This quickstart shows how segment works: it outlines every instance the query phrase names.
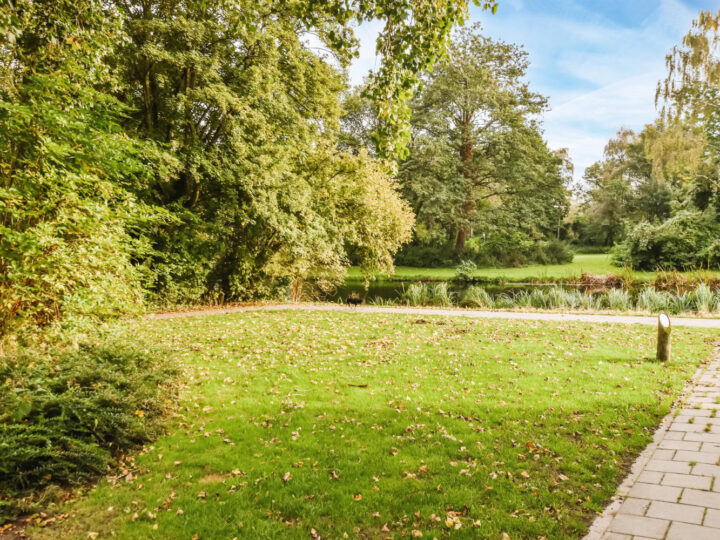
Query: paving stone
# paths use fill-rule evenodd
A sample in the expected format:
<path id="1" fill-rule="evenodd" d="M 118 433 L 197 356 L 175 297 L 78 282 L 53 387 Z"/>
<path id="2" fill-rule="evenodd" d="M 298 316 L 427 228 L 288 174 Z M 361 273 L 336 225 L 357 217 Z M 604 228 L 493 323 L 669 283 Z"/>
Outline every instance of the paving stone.
<path id="1" fill-rule="evenodd" d="M 673 431 L 679 431 L 689 433 L 709 433 L 720 434 L 720 428 L 717 426 L 710 425 L 709 428 L 705 422 L 693 423 L 691 424 L 687 423 L 673 422 L 668 430 Z"/>
<path id="2" fill-rule="evenodd" d="M 623 503 L 618 511 L 618 513 L 642 516 L 645 514 L 652 501 L 649 500 L 633 498 L 627 498 Z"/>
<path id="3" fill-rule="evenodd" d="M 697 451 L 701 449 L 701 445 L 705 444 L 695 441 L 671 440 L 664 438 L 659 444 L 659 448 L 664 449 L 678 450 Z"/>
<path id="4" fill-rule="evenodd" d="M 720 466 L 713 465 L 702 463 L 697 465 L 692 468 L 692 473 L 693 475 L 713 477 L 720 477 Z"/>
<path id="5" fill-rule="evenodd" d="M 665 540 L 718 540 L 720 537 L 720 529 L 713 529 L 706 527 L 678 522 L 673 522 L 670 527 Z"/>
<path id="6" fill-rule="evenodd" d="M 635 516 L 624 514 L 619 514 L 613 519 L 608 532 L 614 532 L 635 535 L 640 535 L 655 539 L 663 539 L 670 524 L 668 520 L 653 518 Z"/>
<path id="7" fill-rule="evenodd" d="M 652 500 L 656 500 L 668 502 L 677 502 L 679 497 L 681 496 L 682 489 L 678 487 L 666 486 L 662 486 L 654 484 L 646 484 L 637 482 L 632 487 L 629 492 L 630 497 L 640 498 Z"/>
<path id="8" fill-rule="evenodd" d="M 618 533 L 606 533 L 606 534 L 602 536 L 602 540 L 633 540 L 633 537 L 631 535 L 627 535 Z"/>
<path id="9" fill-rule="evenodd" d="M 653 471 L 652 471 L 642 471 L 638 476 L 637 481 L 639 482 L 651 484 L 660 484 L 663 477 L 666 473 Z"/>
<path id="10" fill-rule="evenodd" d="M 668 449 L 657 449 L 653 454 L 652 458 L 660 460 L 673 460 L 676 450 Z"/>
<path id="11" fill-rule="evenodd" d="M 712 411 L 708 409 L 681 409 L 679 413 L 676 418 L 683 416 L 688 416 L 697 418 L 698 417 L 707 417 L 711 415 Z M 720 408 L 720 405 L 717 406 Z"/>
<path id="12" fill-rule="evenodd" d="M 683 440 L 686 433 L 682 432 L 666 432 L 663 439 L 668 441 L 671 440 Z"/>
<path id="13" fill-rule="evenodd" d="M 683 440 L 687 441 L 710 442 L 716 443 L 720 443 L 720 434 L 708 433 L 703 432 L 699 433 L 686 432 L 684 435 Z"/>
<path id="14" fill-rule="evenodd" d="M 720 510 L 712 509 L 707 509 L 706 511 L 705 518 L 703 524 L 710 527 L 720 528 Z"/>
<path id="15" fill-rule="evenodd" d="M 673 473 L 666 473 L 661 483 L 663 485 L 692 488 L 703 490 L 709 490 L 712 483 L 712 478 L 708 476 L 689 475 Z"/>
<path id="16" fill-rule="evenodd" d="M 662 460 L 650 459 L 645 467 L 645 470 L 663 472 L 672 472 L 684 474 L 689 474 L 691 469 L 690 464 L 678 461 Z"/>
<path id="17" fill-rule="evenodd" d="M 705 508 L 703 507 L 674 503 L 658 501 L 652 501 L 645 516 L 672 520 L 673 522 L 677 521 L 694 524 L 702 524 Z"/>
<path id="18" fill-rule="evenodd" d="M 700 443 L 702 447 L 698 450 L 705 452 L 716 452 L 720 453 L 720 443 L 705 442 L 704 443 Z M 678 442 L 686 442 L 684 441 L 675 441 Z M 692 450 L 690 449 L 683 449 L 686 450 Z"/>
<path id="19" fill-rule="evenodd" d="M 716 493 L 692 489 L 683 489 L 682 496 L 680 500 L 681 503 L 699 506 L 704 506 L 710 508 L 720 509 L 720 493 Z"/>
<path id="20" fill-rule="evenodd" d="M 683 461 L 699 463 L 716 464 L 720 458 L 720 453 L 678 450 L 673 459 L 677 461 Z"/>

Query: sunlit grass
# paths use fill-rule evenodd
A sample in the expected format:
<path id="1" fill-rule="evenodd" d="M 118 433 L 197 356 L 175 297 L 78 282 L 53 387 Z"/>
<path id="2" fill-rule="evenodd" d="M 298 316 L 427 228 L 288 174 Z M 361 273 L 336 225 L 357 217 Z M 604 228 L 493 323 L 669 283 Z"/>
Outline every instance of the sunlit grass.
<path id="1" fill-rule="evenodd" d="M 518 268 L 479 268 L 474 272 L 474 276 L 479 279 L 492 280 L 504 280 L 510 282 L 537 281 L 561 281 L 579 277 L 583 273 L 602 275 L 615 274 L 623 274 L 624 270 L 611 264 L 611 256 L 607 254 L 577 254 L 571 263 L 559 265 L 534 265 Z M 393 276 L 378 276 L 379 279 L 408 280 L 430 280 L 445 281 L 452 280 L 456 275 L 455 268 L 419 268 L 398 266 Z M 656 277 L 656 272 L 633 271 L 632 275 L 634 279 L 641 281 L 650 281 Z M 685 272 L 679 274 L 689 277 L 720 277 L 720 272 L 705 272 Z M 362 279 L 358 268 L 351 268 L 348 273 L 348 279 Z"/>
<path id="2" fill-rule="evenodd" d="M 154 337 L 185 365 L 187 383 L 178 415 L 168 426 L 169 433 L 124 466 L 121 477 L 100 483 L 87 499 L 50 509 L 70 516 L 49 529 L 30 531 L 37 538 L 87 538 L 89 531 L 118 538 L 309 538 L 315 535 L 325 538 L 425 537 L 499 538 L 504 531 L 512 538 L 581 538 L 595 512 L 603 508 L 635 455 L 650 441 L 653 430 L 696 367 L 712 350 L 714 334 L 705 330 L 676 328 L 673 332 L 673 362 L 664 366 L 647 359 L 654 351 L 654 329 L 644 327 L 461 319 L 383 314 L 299 312 L 266 312 L 131 323 L 119 331 L 122 335 Z"/>

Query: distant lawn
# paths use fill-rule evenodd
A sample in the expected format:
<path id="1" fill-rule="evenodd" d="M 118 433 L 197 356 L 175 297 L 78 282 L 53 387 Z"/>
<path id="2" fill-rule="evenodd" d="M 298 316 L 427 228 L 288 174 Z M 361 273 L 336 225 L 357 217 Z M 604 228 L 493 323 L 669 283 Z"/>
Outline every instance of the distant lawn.
<path id="1" fill-rule="evenodd" d="M 583 272 L 600 275 L 615 274 L 621 274 L 623 270 L 611 264 L 611 256 L 607 254 L 580 254 L 575 256 L 572 263 L 560 265 L 535 265 L 517 268 L 479 268 L 475 274 L 478 279 L 495 280 L 502 279 L 509 282 L 536 281 L 561 281 L 580 276 Z M 454 268 L 419 268 L 398 266 L 394 275 L 388 276 L 378 275 L 379 280 L 428 280 L 447 281 L 453 279 L 456 274 Z M 637 271 L 632 273 L 637 280 L 650 281 L 655 277 L 656 272 L 641 272 Z M 362 279 L 358 268 L 350 268 L 348 275 L 348 279 Z M 719 277 L 720 272 L 712 272 Z M 685 275 L 692 275 L 688 271 Z"/>
<path id="2" fill-rule="evenodd" d="M 443 537 L 499 539 L 503 531 L 513 538 L 581 538 L 595 512 L 602 510 L 637 453 L 650 441 L 652 432 L 700 361 L 712 352 L 714 332 L 677 327 L 673 332 L 674 362 L 663 366 L 647 359 L 654 347 L 654 328 L 517 321 L 469 320 L 384 314 L 293 312 L 283 311 L 127 323 L 121 335 L 140 335 L 163 342 L 185 364 L 187 385 L 179 414 L 169 425 L 169 433 L 124 466 L 121 478 L 102 482 L 83 500 L 51 509 L 71 514 L 52 527 L 29 531 L 33 538 L 87 538 L 90 532 L 121 538 L 321 538 Z"/>

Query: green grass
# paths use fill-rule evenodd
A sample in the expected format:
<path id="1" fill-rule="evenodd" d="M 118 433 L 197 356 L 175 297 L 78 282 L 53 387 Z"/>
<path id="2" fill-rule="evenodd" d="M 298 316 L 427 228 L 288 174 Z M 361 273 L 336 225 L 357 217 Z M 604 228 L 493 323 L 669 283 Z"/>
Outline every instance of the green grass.
<path id="1" fill-rule="evenodd" d="M 477 279 L 492 281 L 522 282 L 533 281 L 562 281 L 578 277 L 583 273 L 588 273 L 601 275 L 614 274 L 621 274 L 623 270 L 611 264 L 611 256 L 607 254 L 579 254 L 574 256 L 573 263 L 558 265 L 535 265 L 517 268 L 479 268 L 474 274 Z M 393 276 L 378 275 L 379 280 L 424 280 L 445 281 L 452 280 L 456 275 L 455 268 L 418 268 L 398 266 Z M 635 271 L 632 276 L 639 281 L 650 281 L 656 276 L 656 272 L 647 272 Z M 358 268 L 354 267 L 348 271 L 348 279 L 355 280 L 363 279 Z M 684 272 L 684 276 L 692 276 L 694 272 Z M 711 274 L 720 277 L 720 272 L 711 272 Z"/>
<path id="2" fill-rule="evenodd" d="M 89 532 L 120 538 L 312 538 L 355 538 L 410 537 L 417 530 L 425 537 L 498 538 L 505 532 L 512 538 L 582 538 L 593 515 L 604 507 L 627 469 L 700 361 L 710 354 L 715 336 L 708 330 L 676 328 L 673 332 L 673 362 L 663 366 L 647 359 L 654 351 L 654 328 L 522 321 L 469 320 L 384 314 L 299 312 L 264 312 L 130 323 L 120 332 L 126 335 L 153 337 L 163 342 L 184 365 L 186 382 L 179 411 L 166 436 L 125 462 L 118 477 L 103 481 L 84 499 L 50 509 L 71 514 L 50 528 L 30 530 L 32 538 L 87 538 Z"/>

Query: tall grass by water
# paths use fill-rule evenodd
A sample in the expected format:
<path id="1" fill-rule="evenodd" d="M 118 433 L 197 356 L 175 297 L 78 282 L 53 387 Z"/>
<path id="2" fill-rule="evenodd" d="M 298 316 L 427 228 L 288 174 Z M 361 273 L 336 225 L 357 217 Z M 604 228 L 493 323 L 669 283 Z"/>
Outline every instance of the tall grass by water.
<path id="1" fill-rule="evenodd" d="M 705 283 L 701 283 L 693 290 L 672 292 L 648 287 L 641 290 L 634 295 L 626 289 L 611 289 L 599 292 L 587 292 L 560 286 L 535 288 L 529 291 L 505 292 L 494 296 L 479 284 L 470 286 L 460 293 L 453 293 L 446 282 L 436 283 L 417 282 L 404 289 L 398 301 L 391 304 L 404 304 L 411 306 L 456 306 L 480 309 L 515 309 L 519 308 L 584 310 L 637 311 L 656 313 L 662 311 L 674 314 L 681 313 L 696 313 L 707 314 L 720 313 L 720 291 L 714 290 Z M 370 302 L 383 306 L 391 303 L 386 301 L 375 300 Z"/>

